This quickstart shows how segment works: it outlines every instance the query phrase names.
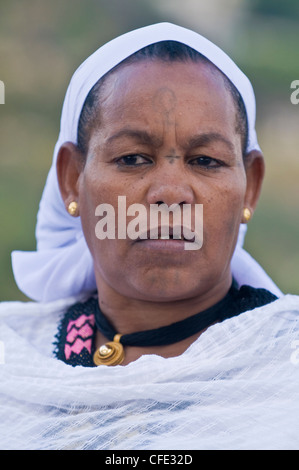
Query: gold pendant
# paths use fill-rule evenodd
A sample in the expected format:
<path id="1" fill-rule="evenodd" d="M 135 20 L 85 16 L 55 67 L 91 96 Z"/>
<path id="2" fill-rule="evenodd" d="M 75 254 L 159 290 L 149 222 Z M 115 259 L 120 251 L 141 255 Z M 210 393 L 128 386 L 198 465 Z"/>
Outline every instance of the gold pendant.
<path id="1" fill-rule="evenodd" d="M 101 346 L 94 354 L 93 359 L 95 365 L 97 366 L 102 365 L 106 365 L 111 366 L 118 365 L 122 363 L 124 359 L 124 350 L 122 344 L 119 342 L 122 335 L 118 334 L 113 338 L 113 341 Z"/>

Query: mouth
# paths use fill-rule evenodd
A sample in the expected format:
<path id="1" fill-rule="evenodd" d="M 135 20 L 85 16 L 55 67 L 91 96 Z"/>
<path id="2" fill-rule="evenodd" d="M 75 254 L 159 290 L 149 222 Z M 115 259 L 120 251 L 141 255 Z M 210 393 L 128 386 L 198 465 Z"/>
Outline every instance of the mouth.
<path id="1" fill-rule="evenodd" d="M 196 238 L 194 234 L 189 228 L 181 226 L 169 227 L 171 226 L 161 226 L 157 227 L 153 227 L 146 232 L 141 233 L 135 242 L 142 242 L 147 240 L 160 241 L 158 240 L 169 241 L 192 242 L 194 242 Z"/>
<path id="2" fill-rule="evenodd" d="M 143 233 L 135 240 L 136 245 L 141 248 L 153 251 L 168 252 L 183 252 L 187 249 L 197 249 L 196 244 L 196 235 L 185 227 L 180 226 L 174 227 L 166 227 L 160 226 Z"/>

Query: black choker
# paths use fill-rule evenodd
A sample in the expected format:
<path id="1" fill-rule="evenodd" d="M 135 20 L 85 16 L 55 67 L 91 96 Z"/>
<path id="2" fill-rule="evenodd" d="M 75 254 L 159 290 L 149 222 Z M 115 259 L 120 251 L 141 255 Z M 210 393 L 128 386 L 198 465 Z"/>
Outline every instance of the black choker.
<path id="1" fill-rule="evenodd" d="M 156 329 L 149 330 L 122 335 L 118 334 L 101 311 L 97 302 L 95 314 L 95 323 L 97 328 L 105 337 L 109 339 L 109 342 L 99 348 L 94 354 L 93 359 L 95 365 L 117 365 L 122 363 L 124 359 L 124 351 L 123 346 L 137 346 L 141 347 L 152 346 L 160 346 L 172 344 L 183 340 L 201 331 L 216 322 L 223 321 L 224 319 L 241 313 L 240 302 L 243 298 L 239 296 L 239 289 L 234 281 L 227 295 L 222 300 L 212 307 L 176 323 Z M 247 304 L 243 311 L 249 309 Z"/>

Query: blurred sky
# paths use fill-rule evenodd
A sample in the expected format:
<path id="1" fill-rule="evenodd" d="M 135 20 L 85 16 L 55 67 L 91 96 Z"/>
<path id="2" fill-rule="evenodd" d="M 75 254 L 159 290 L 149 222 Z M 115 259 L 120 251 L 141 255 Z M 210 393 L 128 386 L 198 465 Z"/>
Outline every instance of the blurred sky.
<path id="1" fill-rule="evenodd" d="M 65 92 L 72 73 L 88 55 L 108 40 L 126 31 L 158 21 L 172 21 L 191 28 L 206 36 L 225 50 L 251 79 L 257 96 L 257 129 L 260 143 L 266 159 L 267 170 L 264 188 L 259 207 L 249 227 L 246 239 L 246 247 L 284 291 L 299 294 L 299 184 L 299 105 L 293 105 L 290 100 L 292 80 L 299 80 L 299 2 L 295 0 L 211 0 L 207 1 L 191 0 L 106 0 L 54 0 L 50 2 L 43 0 L 0 0 L 0 79 L 5 83 L 5 104 L 0 105 L 0 207 L 1 211 L 0 300 L 26 300 L 15 285 L 11 269 L 10 254 L 12 250 L 35 250 L 34 231 L 38 206 L 58 134 L 61 108 Z"/>

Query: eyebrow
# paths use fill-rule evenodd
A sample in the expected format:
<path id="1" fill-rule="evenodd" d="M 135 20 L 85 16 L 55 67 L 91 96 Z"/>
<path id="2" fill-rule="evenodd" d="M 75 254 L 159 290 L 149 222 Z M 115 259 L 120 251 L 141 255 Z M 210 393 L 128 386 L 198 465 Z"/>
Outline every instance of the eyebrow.
<path id="1" fill-rule="evenodd" d="M 109 145 L 119 138 L 126 137 L 132 138 L 141 143 L 149 145 L 152 145 L 157 148 L 161 147 L 163 143 L 163 140 L 143 130 L 133 129 L 129 128 L 125 128 L 118 131 L 106 140 L 106 144 Z M 196 135 L 189 138 L 187 142 L 183 147 L 185 149 L 189 149 L 206 146 L 214 142 L 221 142 L 225 144 L 232 153 L 236 153 L 234 147 L 231 141 L 221 134 L 217 132 L 209 132 Z"/>
<path id="2" fill-rule="evenodd" d="M 158 138 L 143 130 L 137 130 L 129 128 L 125 128 L 120 130 L 111 136 L 106 140 L 106 144 L 109 145 L 119 138 L 126 137 L 132 138 L 140 143 L 146 144 L 149 145 L 153 145 L 154 147 L 158 147 L 162 146 L 163 141 L 159 138 Z"/>
<path id="3" fill-rule="evenodd" d="M 189 148 L 193 148 L 206 146 L 210 144 L 210 143 L 217 142 L 217 141 L 223 143 L 228 147 L 230 151 L 234 153 L 235 151 L 234 145 L 232 144 L 233 143 L 221 134 L 216 132 L 211 132 L 209 133 L 205 133 L 194 136 L 189 139 L 186 146 L 185 147 Z"/>

